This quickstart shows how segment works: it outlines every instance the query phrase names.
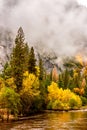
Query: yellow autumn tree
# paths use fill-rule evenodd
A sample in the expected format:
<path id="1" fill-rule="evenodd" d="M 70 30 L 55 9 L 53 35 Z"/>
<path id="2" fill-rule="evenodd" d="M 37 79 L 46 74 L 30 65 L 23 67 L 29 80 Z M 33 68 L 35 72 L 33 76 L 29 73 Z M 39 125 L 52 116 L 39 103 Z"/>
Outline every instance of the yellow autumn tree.
<path id="1" fill-rule="evenodd" d="M 17 88 L 15 84 L 14 79 L 12 76 L 11 78 L 9 78 L 5 80 L 5 84 L 6 86 L 11 88 L 15 90 L 17 89 L 15 88 Z"/>
<path id="2" fill-rule="evenodd" d="M 63 90 L 63 89 L 58 87 L 57 83 L 53 82 L 52 82 L 50 86 L 48 86 L 48 104 L 47 108 L 50 109 L 66 110 L 71 109 L 75 109 L 79 108 L 82 104 L 82 102 L 79 96 L 78 96 L 74 93 L 72 92 L 68 89 Z"/>
<path id="3" fill-rule="evenodd" d="M 37 66 L 35 67 L 36 71 L 36 75 L 38 78 L 40 74 L 40 70 L 39 66 Z"/>
<path id="4" fill-rule="evenodd" d="M 22 112 L 23 114 L 27 114 L 27 116 L 29 112 L 31 107 L 32 107 L 32 105 L 36 97 L 37 98 L 38 97 L 40 93 L 39 88 L 39 81 L 38 77 L 36 77 L 33 73 L 29 73 L 27 70 L 24 74 L 23 82 L 23 86 L 21 91 L 20 92 L 21 99 L 22 103 Z"/>
<path id="5" fill-rule="evenodd" d="M 4 79 L 0 77 L 0 92 L 2 88 L 5 87 L 5 83 Z"/>
<path id="6" fill-rule="evenodd" d="M 22 87 L 21 93 L 24 92 L 30 93 L 28 94 L 32 96 L 36 96 L 40 93 L 39 90 L 39 81 L 38 77 L 37 77 L 32 73 L 29 74 L 27 70 L 24 74 L 23 85 L 23 89 Z"/>
<path id="7" fill-rule="evenodd" d="M 15 87 L 17 86 L 15 86 L 13 78 L 8 78 L 10 79 L 5 80 L 1 78 L 0 79 L 0 114 L 3 121 L 4 119 L 4 117 L 7 116 L 7 120 L 8 122 L 10 113 L 14 114 L 16 117 L 19 112 L 19 107 L 21 107 L 20 102 L 20 95 L 19 94 L 15 92 Z"/>
<path id="8" fill-rule="evenodd" d="M 81 84 L 79 88 L 77 87 L 74 88 L 73 91 L 78 94 L 82 96 L 85 92 L 86 84 L 86 82 L 85 78 L 83 78 Z"/>

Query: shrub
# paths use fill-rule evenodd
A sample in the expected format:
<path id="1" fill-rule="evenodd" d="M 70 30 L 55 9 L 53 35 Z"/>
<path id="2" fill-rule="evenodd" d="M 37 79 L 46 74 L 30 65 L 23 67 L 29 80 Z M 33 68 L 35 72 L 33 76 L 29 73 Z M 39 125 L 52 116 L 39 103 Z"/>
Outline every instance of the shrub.
<path id="1" fill-rule="evenodd" d="M 48 87 L 48 104 L 47 108 L 53 109 L 56 110 L 63 110 L 76 109 L 81 107 L 82 103 L 82 102 L 79 96 L 78 96 L 74 93 L 72 92 L 68 89 L 63 90 L 63 89 L 58 87 L 56 83 L 52 82 L 53 83 L 49 86 Z"/>
<path id="2" fill-rule="evenodd" d="M 83 106 L 87 105 L 87 98 L 82 96 L 81 95 L 82 105 Z"/>
<path id="3" fill-rule="evenodd" d="M 52 109 L 57 110 L 62 110 L 64 107 L 63 103 L 59 100 L 55 100 L 52 105 Z"/>
<path id="4" fill-rule="evenodd" d="M 70 107 L 71 109 L 75 109 L 77 106 L 77 101 L 73 98 L 71 98 L 69 102 Z"/>

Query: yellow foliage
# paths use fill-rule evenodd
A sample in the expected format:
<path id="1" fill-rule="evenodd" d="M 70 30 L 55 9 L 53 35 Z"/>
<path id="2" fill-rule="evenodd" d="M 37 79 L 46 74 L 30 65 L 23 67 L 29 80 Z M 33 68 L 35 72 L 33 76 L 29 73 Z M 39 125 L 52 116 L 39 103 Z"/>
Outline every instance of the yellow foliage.
<path id="1" fill-rule="evenodd" d="M 38 66 L 35 66 L 36 71 L 36 75 L 38 78 L 40 74 L 40 70 Z M 27 70 L 24 74 L 24 77 L 27 77 L 29 74 Z"/>
<path id="2" fill-rule="evenodd" d="M 62 101 L 66 103 L 67 102 L 68 102 L 71 97 L 71 91 L 68 89 L 64 89 L 66 90 L 63 90 L 62 94 L 63 92 L 62 96 L 63 94 L 62 98 Z"/>
<path id="3" fill-rule="evenodd" d="M 53 81 L 49 87 L 48 85 L 48 92 L 49 92 L 53 93 L 59 89 L 56 83 L 54 82 Z"/>
<path id="4" fill-rule="evenodd" d="M 57 98 L 59 89 L 56 83 L 55 82 L 51 82 L 53 83 L 49 86 L 48 85 L 48 90 L 49 94 L 48 97 L 51 101 L 52 100 Z"/>
<path id="5" fill-rule="evenodd" d="M 74 108 L 75 104 L 77 108 L 78 107 L 81 106 L 82 103 L 80 97 L 76 95 L 76 94 L 72 92 L 68 89 L 63 90 L 63 89 L 58 87 L 57 83 L 53 82 L 52 82 L 50 86 L 48 86 L 48 101 L 50 102 L 50 106 L 53 106 L 50 108 L 55 109 L 65 109 L 63 110 L 68 109 L 70 109 L 71 108 L 70 103 Z"/>
<path id="6" fill-rule="evenodd" d="M 1 77 L 0 79 L 0 99 L 2 96 L 2 92 L 4 92 L 6 85 L 5 87 L 5 83 L 3 79 Z M 1 103 L 0 102 L 0 104 L 1 104 Z"/>
<path id="7" fill-rule="evenodd" d="M 74 92 L 80 95 L 83 95 L 85 91 L 84 88 L 74 88 L 74 90 L 73 88 Z"/>
<path id="8" fill-rule="evenodd" d="M 81 82 L 81 86 L 79 88 L 77 87 L 73 89 L 74 92 L 80 95 L 83 95 L 85 93 L 86 81 L 84 77 Z"/>
<path id="9" fill-rule="evenodd" d="M 34 67 L 36 68 L 36 74 L 39 78 L 40 73 L 40 69 L 39 66 Z"/>
<path id="10" fill-rule="evenodd" d="M 78 73 L 77 70 L 74 69 L 74 78 L 78 77 Z"/>
<path id="11" fill-rule="evenodd" d="M 39 90 L 39 81 L 38 76 L 37 78 L 34 74 L 30 73 L 30 74 L 26 71 L 24 74 L 23 85 L 23 89 L 22 87 L 21 93 L 27 92 L 26 93 L 32 96 L 38 95 L 40 93 Z"/>
<path id="12" fill-rule="evenodd" d="M 81 54 L 77 54 L 76 56 L 76 60 L 82 65 L 83 65 L 83 59 Z"/>
<path id="13" fill-rule="evenodd" d="M 16 89 L 16 86 L 14 82 L 14 78 L 12 77 L 8 79 L 7 78 L 5 82 L 7 86 L 9 86 L 11 88 Z"/>
<path id="14" fill-rule="evenodd" d="M 3 79 L 1 77 L 0 80 L 0 91 L 4 86 L 5 88 L 5 84 Z"/>
<path id="15" fill-rule="evenodd" d="M 23 76 L 26 78 L 29 74 L 28 71 L 26 71 Z"/>
<path id="16" fill-rule="evenodd" d="M 79 93 L 80 89 L 79 88 L 75 88 L 73 89 L 75 93 Z"/>

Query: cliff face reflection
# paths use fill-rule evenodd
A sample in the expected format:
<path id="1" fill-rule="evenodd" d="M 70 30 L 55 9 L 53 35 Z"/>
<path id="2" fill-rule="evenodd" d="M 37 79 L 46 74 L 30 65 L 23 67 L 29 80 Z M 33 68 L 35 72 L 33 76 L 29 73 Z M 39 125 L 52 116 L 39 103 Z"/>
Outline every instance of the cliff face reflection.
<path id="1" fill-rule="evenodd" d="M 87 111 L 73 111 L 71 112 L 49 112 L 39 115 L 33 117 L 26 121 L 24 121 L 8 124 L 4 124 L 6 125 L 2 124 L 0 126 L 0 130 L 86 130 L 87 128 Z"/>

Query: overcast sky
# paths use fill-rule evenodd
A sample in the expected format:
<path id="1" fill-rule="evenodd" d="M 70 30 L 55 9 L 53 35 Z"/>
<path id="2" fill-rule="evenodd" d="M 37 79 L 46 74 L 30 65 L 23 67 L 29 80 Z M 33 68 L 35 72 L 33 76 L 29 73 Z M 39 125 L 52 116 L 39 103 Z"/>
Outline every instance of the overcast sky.
<path id="1" fill-rule="evenodd" d="M 57 53 L 55 54 L 62 55 L 72 55 L 77 53 L 83 51 L 87 53 L 87 9 L 83 7 L 78 6 L 77 0 L 4 0 L 0 0 L 0 27 L 9 28 L 10 28 L 13 33 L 15 33 L 14 37 L 15 36 L 19 27 L 22 26 L 23 29 L 25 34 L 25 38 L 28 42 L 30 46 L 30 44 L 36 45 L 36 47 L 42 47 L 40 50 L 44 52 L 49 52 L 50 48 L 51 49 Z M 82 0 L 83 1 L 81 2 L 86 2 L 87 4 L 86 0 Z M 3 29 L 0 29 L 0 33 L 2 30 Z M 78 0 L 80 2 L 81 0 Z"/>
<path id="2" fill-rule="evenodd" d="M 79 3 L 87 7 L 87 0 L 77 0 Z"/>

